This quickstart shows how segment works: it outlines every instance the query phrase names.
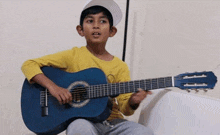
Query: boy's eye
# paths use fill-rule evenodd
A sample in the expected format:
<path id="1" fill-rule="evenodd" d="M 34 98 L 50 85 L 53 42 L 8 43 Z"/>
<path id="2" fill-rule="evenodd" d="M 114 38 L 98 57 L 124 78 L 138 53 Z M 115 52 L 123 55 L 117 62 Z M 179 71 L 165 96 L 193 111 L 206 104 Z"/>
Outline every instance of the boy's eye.
<path id="1" fill-rule="evenodd" d="M 94 21 L 92 20 L 87 20 L 88 23 L 92 23 Z"/>
<path id="2" fill-rule="evenodd" d="M 104 20 L 99 21 L 102 23 L 106 23 L 108 21 Z"/>

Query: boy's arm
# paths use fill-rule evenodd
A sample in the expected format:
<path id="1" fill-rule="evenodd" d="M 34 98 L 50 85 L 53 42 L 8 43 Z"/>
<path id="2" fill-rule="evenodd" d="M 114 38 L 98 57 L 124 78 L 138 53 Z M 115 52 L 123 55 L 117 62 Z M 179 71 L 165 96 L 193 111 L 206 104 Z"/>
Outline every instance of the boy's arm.
<path id="1" fill-rule="evenodd" d="M 33 59 L 25 61 L 22 66 L 22 71 L 30 83 L 37 83 L 46 88 L 47 88 L 52 95 L 57 98 L 57 100 L 61 103 L 65 103 L 69 102 L 72 98 L 71 94 L 70 93 L 67 89 L 62 88 L 58 86 L 54 83 L 48 78 L 44 75 L 40 68 L 44 66 L 52 66 L 58 68 L 66 69 L 70 58 L 72 61 L 74 56 L 72 55 L 73 51 L 72 50 L 68 50 L 66 51 L 65 51 L 49 55 L 41 57 L 42 58 Z"/>
<path id="2" fill-rule="evenodd" d="M 133 114 L 135 110 L 131 108 L 130 103 L 129 105 L 129 100 L 132 94 L 133 93 L 128 93 L 124 94 L 121 94 L 118 96 L 116 98 L 118 104 L 118 108 L 122 114 L 128 116 Z M 125 64 L 120 64 L 122 65 L 121 70 L 116 81 L 117 82 L 126 82 L 131 80 L 130 77 L 130 73 L 127 65 L 124 63 Z"/>
<path id="3" fill-rule="evenodd" d="M 133 93 L 129 99 L 128 104 L 129 102 L 130 107 L 134 110 L 136 110 L 139 106 L 142 101 L 148 96 L 146 95 L 150 95 L 153 93 L 150 91 L 144 91 L 143 89 L 139 89 L 139 91 L 135 93 Z"/>
<path id="4" fill-rule="evenodd" d="M 145 91 L 141 89 L 139 89 L 139 91 L 135 93 L 120 94 L 117 98 L 118 104 L 119 109 L 121 113 L 122 113 L 126 116 L 128 116 L 132 115 L 139 106 L 142 101 L 148 96 L 146 95 L 150 95 L 153 93 L 150 91 Z"/>
<path id="5" fill-rule="evenodd" d="M 148 94 L 152 95 L 152 92 L 148 91 L 147 92 L 141 89 L 139 89 L 139 91 L 135 93 L 120 94 L 118 97 L 116 97 L 118 104 L 118 105 L 120 112 L 127 116 L 132 115 L 137 108 L 138 108 L 140 103 L 145 99 Z M 122 73 L 121 71 L 120 76 L 118 82 L 123 82 L 130 81 L 130 77 L 128 67 L 124 67 Z"/>
<path id="6" fill-rule="evenodd" d="M 70 92 L 68 90 L 58 86 L 43 74 L 38 74 L 32 78 L 31 81 L 32 81 L 39 84 L 40 85 L 48 89 L 51 94 L 52 95 L 58 100 L 60 104 L 63 104 L 68 103 L 72 101 L 72 96 Z"/>
<path id="7" fill-rule="evenodd" d="M 41 69 L 40 68 L 44 66 L 51 66 L 57 68 L 63 69 L 67 69 L 68 67 L 68 65 L 72 64 L 71 61 L 73 61 L 75 56 L 72 54 L 75 53 L 73 50 L 67 50 L 65 51 L 60 52 L 53 54 L 47 55 L 39 58 L 33 59 L 28 60 L 24 62 L 21 68 L 21 69 L 25 76 L 28 80 L 30 83 L 34 76 L 38 74 L 42 74 L 43 73 Z"/>

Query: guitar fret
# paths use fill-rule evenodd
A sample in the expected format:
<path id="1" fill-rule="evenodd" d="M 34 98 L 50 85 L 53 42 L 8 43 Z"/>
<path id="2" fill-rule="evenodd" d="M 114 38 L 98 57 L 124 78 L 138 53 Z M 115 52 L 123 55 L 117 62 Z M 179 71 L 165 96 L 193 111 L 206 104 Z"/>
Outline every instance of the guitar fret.
<path id="1" fill-rule="evenodd" d="M 117 95 L 120 94 L 120 83 L 116 83 L 116 89 Z M 117 92 L 117 90 L 118 90 L 118 91 Z"/>
<path id="2" fill-rule="evenodd" d="M 134 85 L 133 90 L 133 92 L 137 91 L 135 90 L 138 89 L 139 85 L 138 87 L 137 84 L 138 86 L 137 81 L 133 81 L 133 87 Z"/>
<path id="3" fill-rule="evenodd" d="M 135 92 L 135 81 L 133 81 L 133 87 L 134 85 L 133 89 L 133 92 Z"/>
<path id="4" fill-rule="evenodd" d="M 114 84 L 115 90 L 115 95 L 117 95 L 117 92 L 116 83 Z"/>
<path id="5" fill-rule="evenodd" d="M 116 93 L 115 89 L 115 85 L 113 84 L 111 84 L 112 86 L 113 95 L 117 94 Z"/>
<path id="6" fill-rule="evenodd" d="M 125 88 L 126 90 L 125 86 L 125 82 L 121 83 L 123 84 L 123 93 L 125 93 Z"/>
<path id="7" fill-rule="evenodd" d="M 111 94 L 112 96 L 112 87 L 110 87 Z"/>
<path id="8" fill-rule="evenodd" d="M 109 94 L 110 95 L 112 95 L 112 93 L 111 89 L 110 84 L 108 84 Z"/>
<path id="9" fill-rule="evenodd" d="M 113 95 L 117 94 L 116 93 L 115 89 L 113 88 L 115 88 L 113 83 L 112 85 Z"/>
<path id="10" fill-rule="evenodd" d="M 165 84 L 164 82 L 165 78 L 159 78 L 158 81 L 158 88 L 164 88 Z"/>
<path id="11" fill-rule="evenodd" d="M 121 93 L 120 85 L 120 81 L 119 83 L 119 87 L 118 90 L 119 88 L 119 93 Z"/>
<path id="12" fill-rule="evenodd" d="M 132 81 L 129 83 L 130 91 L 128 92 L 134 92 L 134 81 Z M 131 84 L 131 85 L 130 86 L 130 84 Z"/>
<path id="13" fill-rule="evenodd" d="M 166 80 L 164 77 L 164 83 L 163 81 L 164 85 L 164 89 L 166 86 L 165 80 Z"/>
<path id="14" fill-rule="evenodd" d="M 141 80 L 140 83 L 140 88 L 144 89 L 145 90 L 146 90 L 146 86 L 144 85 L 144 81 L 146 80 Z"/>
<path id="15" fill-rule="evenodd" d="M 151 91 L 153 88 L 152 84 L 153 86 L 152 81 L 151 79 L 150 79 L 151 89 L 150 87 Z"/>
<path id="16" fill-rule="evenodd" d="M 148 79 L 143 80 L 139 80 L 120 83 L 108 84 L 94 85 L 89 87 L 89 93 L 87 94 L 88 98 L 94 98 L 98 97 L 119 95 L 119 94 L 135 92 L 139 89 L 137 88 L 141 88 L 145 90 L 151 90 L 161 88 L 172 87 L 172 77 L 168 77 L 164 78 Z"/>
<path id="17" fill-rule="evenodd" d="M 128 89 L 129 93 L 130 91 L 129 82 L 128 84 L 127 82 L 128 87 L 127 85 Z"/>
<path id="18" fill-rule="evenodd" d="M 123 83 L 124 85 L 124 94 L 125 92 L 126 87 L 125 89 L 125 83 Z"/>
<path id="19" fill-rule="evenodd" d="M 134 91 L 138 91 L 138 88 L 141 88 L 140 83 L 140 81 L 134 81 Z"/>
<path id="20" fill-rule="evenodd" d="M 166 77 L 166 84 L 165 82 L 166 86 L 167 87 L 172 87 L 172 77 Z"/>
<path id="21" fill-rule="evenodd" d="M 139 84 L 139 88 L 141 88 L 140 80 L 139 82 L 138 80 Z"/>
<path id="22" fill-rule="evenodd" d="M 113 95 L 115 95 L 114 84 L 112 84 L 112 85 L 111 88 L 112 86 Z"/>
<path id="23" fill-rule="evenodd" d="M 157 89 L 158 88 L 157 79 L 152 79 L 152 89 Z"/>
<path id="24" fill-rule="evenodd" d="M 157 79 L 157 88 L 159 88 L 159 79 Z"/>
<path id="25" fill-rule="evenodd" d="M 146 85 L 146 80 L 144 80 L 144 90 L 147 90 Z"/>
<path id="26" fill-rule="evenodd" d="M 151 90 L 152 89 L 151 80 L 149 79 L 147 80 L 145 80 L 146 90 Z"/>

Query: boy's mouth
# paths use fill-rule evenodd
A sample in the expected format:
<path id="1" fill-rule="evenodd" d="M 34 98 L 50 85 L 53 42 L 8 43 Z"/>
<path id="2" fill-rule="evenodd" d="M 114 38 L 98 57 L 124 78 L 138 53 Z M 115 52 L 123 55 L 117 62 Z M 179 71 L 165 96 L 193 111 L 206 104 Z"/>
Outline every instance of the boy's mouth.
<path id="1" fill-rule="evenodd" d="M 101 35 L 101 33 L 95 32 L 91 35 Z"/>
<path id="2" fill-rule="evenodd" d="M 93 33 L 92 34 L 94 38 L 99 38 L 101 34 L 102 33 L 97 32 L 95 32 Z"/>

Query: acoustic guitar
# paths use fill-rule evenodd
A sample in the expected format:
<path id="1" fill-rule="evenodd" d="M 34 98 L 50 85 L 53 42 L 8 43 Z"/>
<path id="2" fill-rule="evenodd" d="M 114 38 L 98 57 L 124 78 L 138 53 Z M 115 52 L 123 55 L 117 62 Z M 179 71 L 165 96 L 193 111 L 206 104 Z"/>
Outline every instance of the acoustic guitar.
<path id="1" fill-rule="evenodd" d="M 96 122 L 106 120 L 110 116 L 111 112 L 111 104 L 109 98 L 111 96 L 115 96 L 120 94 L 137 92 L 139 87 L 145 90 L 152 90 L 170 87 L 177 87 L 183 90 L 187 90 L 194 89 L 196 90 L 201 89 L 207 90 L 208 89 L 213 89 L 217 81 L 217 78 L 212 71 L 206 72 L 185 73 L 172 77 L 173 76 L 160 78 L 139 80 L 127 82 L 114 83 L 112 84 L 108 83 L 105 75 L 101 69 L 95 68 L 90 68 L 79 72 L 73 73 L 69 73 L 56 68 L 50 67 L 43 67 L 42 70 L 45 75 L 60 87 L 67 88 L 72 94 L 73 100 L 71 104 L 60 105 L 57 99 L 50 94 L 48 90 L 41 86 L 37 84 L 30 84 L 26 79 L 23 85 L 21 97 L 21 108 L 23 120 L 25 124 L 29 129 L 37 134 L 57 134 L 61 132 L 66 129 L 69 124 L 74 120 L 78 118 L 84 118 Z"/>

